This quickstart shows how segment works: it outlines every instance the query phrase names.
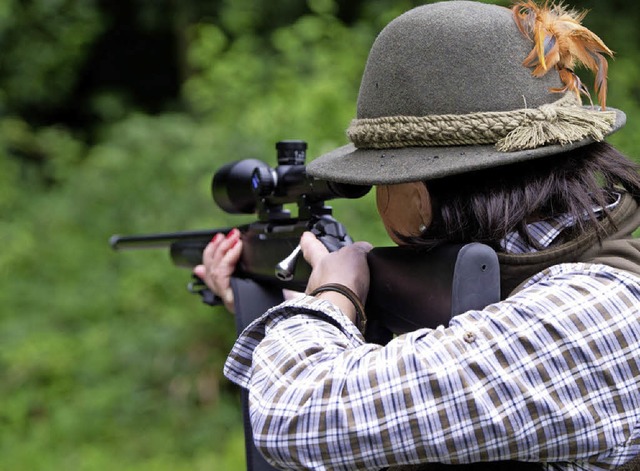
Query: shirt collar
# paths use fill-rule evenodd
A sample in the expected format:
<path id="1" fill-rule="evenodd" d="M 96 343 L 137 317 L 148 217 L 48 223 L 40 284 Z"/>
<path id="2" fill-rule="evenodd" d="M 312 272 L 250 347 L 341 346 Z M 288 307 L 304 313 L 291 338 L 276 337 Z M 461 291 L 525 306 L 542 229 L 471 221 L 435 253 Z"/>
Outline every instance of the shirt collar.
<path id="1" fill-rule="evenodd" d="M 575 225 L 577 220 L 575 216 L 568 214 L 563 214 L 555 217 L 535 222 L 527 225 L 527 229 L 532 239 L 536 242 L 543 248 L 547 248 L 552 244 L 557 241 L 562 232 Z M 520 234 L 517 230 L 508 234 L 501 242 L 502 249 L 507 253 L 517 254 L 537 252 L 539 249 L 530 245 Z M 615 192 L 610 192 L 613 202 L 604 207 L 596 206 L 593 208 L 593 212 L 597 217 L 601 217 L 604 211 L 610 211 L 618 205 L 621 199 L 622 194 Z M 587 219 L 590 215 L 585 213 L 582 219 Z"/>

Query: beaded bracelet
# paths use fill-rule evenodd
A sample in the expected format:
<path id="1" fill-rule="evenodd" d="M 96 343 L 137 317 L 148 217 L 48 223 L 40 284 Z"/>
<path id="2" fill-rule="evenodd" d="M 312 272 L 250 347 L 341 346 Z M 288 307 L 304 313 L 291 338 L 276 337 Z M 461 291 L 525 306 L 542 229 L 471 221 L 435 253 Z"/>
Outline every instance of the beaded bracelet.
<path id="1" fill-rule="evenodd" d="M 355 292 L 346 286 L 338 283 L 329 283 L 320 286 L 308 294 L 311 296 L 315 296 L 320 293 L 329 291 L 338 292 L 344 296 L 352 303 L 355 308 L 356 314 L 355 325 L 364 335 L 367 320 L 363 304 Z"/>

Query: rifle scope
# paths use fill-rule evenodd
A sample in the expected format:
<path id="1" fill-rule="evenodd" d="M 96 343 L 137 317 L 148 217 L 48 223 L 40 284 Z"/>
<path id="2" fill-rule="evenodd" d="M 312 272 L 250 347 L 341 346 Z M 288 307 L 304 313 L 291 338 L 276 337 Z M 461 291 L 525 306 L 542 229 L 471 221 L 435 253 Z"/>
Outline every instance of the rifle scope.
<path id="1" fill-rule="evenodd" d="M 276 145 L 278 166 L 273 168 L 258 159 L 245 159 L 224 165 L 214 175 L 212 182 L 212 196 L 217 205 L 227 213 L 254 213 L 260 204 L 267 207 L 276 207 L 284 204 L 298 202 L 304 196 L 305 204 L 317 203 L 336 198 L 360 198 L 370 190 L 369 186 L 332 182 L 316 179 L 306 174 L 305 164 L 307 143 L 299 140 L 279 141 Z"/>

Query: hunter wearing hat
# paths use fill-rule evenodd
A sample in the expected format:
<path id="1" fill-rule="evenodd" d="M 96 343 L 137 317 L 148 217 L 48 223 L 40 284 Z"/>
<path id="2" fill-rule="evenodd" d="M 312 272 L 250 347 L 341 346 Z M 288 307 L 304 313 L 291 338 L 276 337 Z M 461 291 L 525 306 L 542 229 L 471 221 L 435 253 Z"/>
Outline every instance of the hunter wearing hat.
<path id="1" fill-rule="evenodd" d="M 433 469 L 434 464 L 486 463 L 485 470 L 510 461 L 510 467 L 568 470 L 632 469 L 640 450 L 640 242 L 630 235 L 640 224 L 640 179 L 635 165 L 603 140 L 625 124 L 625 114 L 606 105 L 607 59 L 611 52 L 598 37 L 579 23 L 583 16 L 563 6 L 522 2 L 510 8 L 469 1 L 448 1 L 415 8 L 392 21 L 379 35 L 370 52 L 359 92 L 357 114 L 346 133 L 352 143 L 313 160 L 306 170 L 320 179 L 376 186 L 378 211 L 390 236 L 396 243 L 432 246 L 450 242 L 482 242 L 496 249 L 500 263 L 502 301 L 455 317 L 447 327 L 419 330 L 396 337 L 384 346 L 365 342 L 357 313 L 368 293 L 367 243 L 359 242 L 331 254 L 308 232 L 300 240 L 304 255 L 313 268 L 305 295 L 287 301 L 264 314 L 241 334 L 227 360 L 224 375 L 249 391 L 252 428 L 256 445 L 269 462 L 282 469 Z M 211 241 L 196 272 L 230 306 L 229 279 L 242 249 L 238 231 Z M 585 66 L 595 72 L 595 94 L 591 98 L 572 67 Z"/>

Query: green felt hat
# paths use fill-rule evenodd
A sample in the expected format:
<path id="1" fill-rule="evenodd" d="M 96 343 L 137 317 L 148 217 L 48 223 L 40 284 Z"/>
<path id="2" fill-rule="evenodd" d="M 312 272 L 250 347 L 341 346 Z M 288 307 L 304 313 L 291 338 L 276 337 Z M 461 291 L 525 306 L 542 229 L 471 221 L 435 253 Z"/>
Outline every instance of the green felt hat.
<path id="1" fill-rule="evenodd" d="M 537 78 L 523 63 L 533 48 L 533 41 L 517 28 L 512 10 L 503 7 L 469 1 L 446 1 L 415 8 L 398 17 L 385 27 L 372 46 L 363 76 L 358 99 L 357 114 L 347 132 L 352 143 L 316 158 L 306 167 L 309 175 L 326 180 L 359 184 L 389 184 L 431 179 L 538 158 L 566 151 L 600 140 L 622 127 L 627 119 L 622 111 L 607 107 L 605 111 L 591 105 L 583 106 L 574 92 L 558 93 L 550 90 L 564 87 L 555 68 Z"/>

